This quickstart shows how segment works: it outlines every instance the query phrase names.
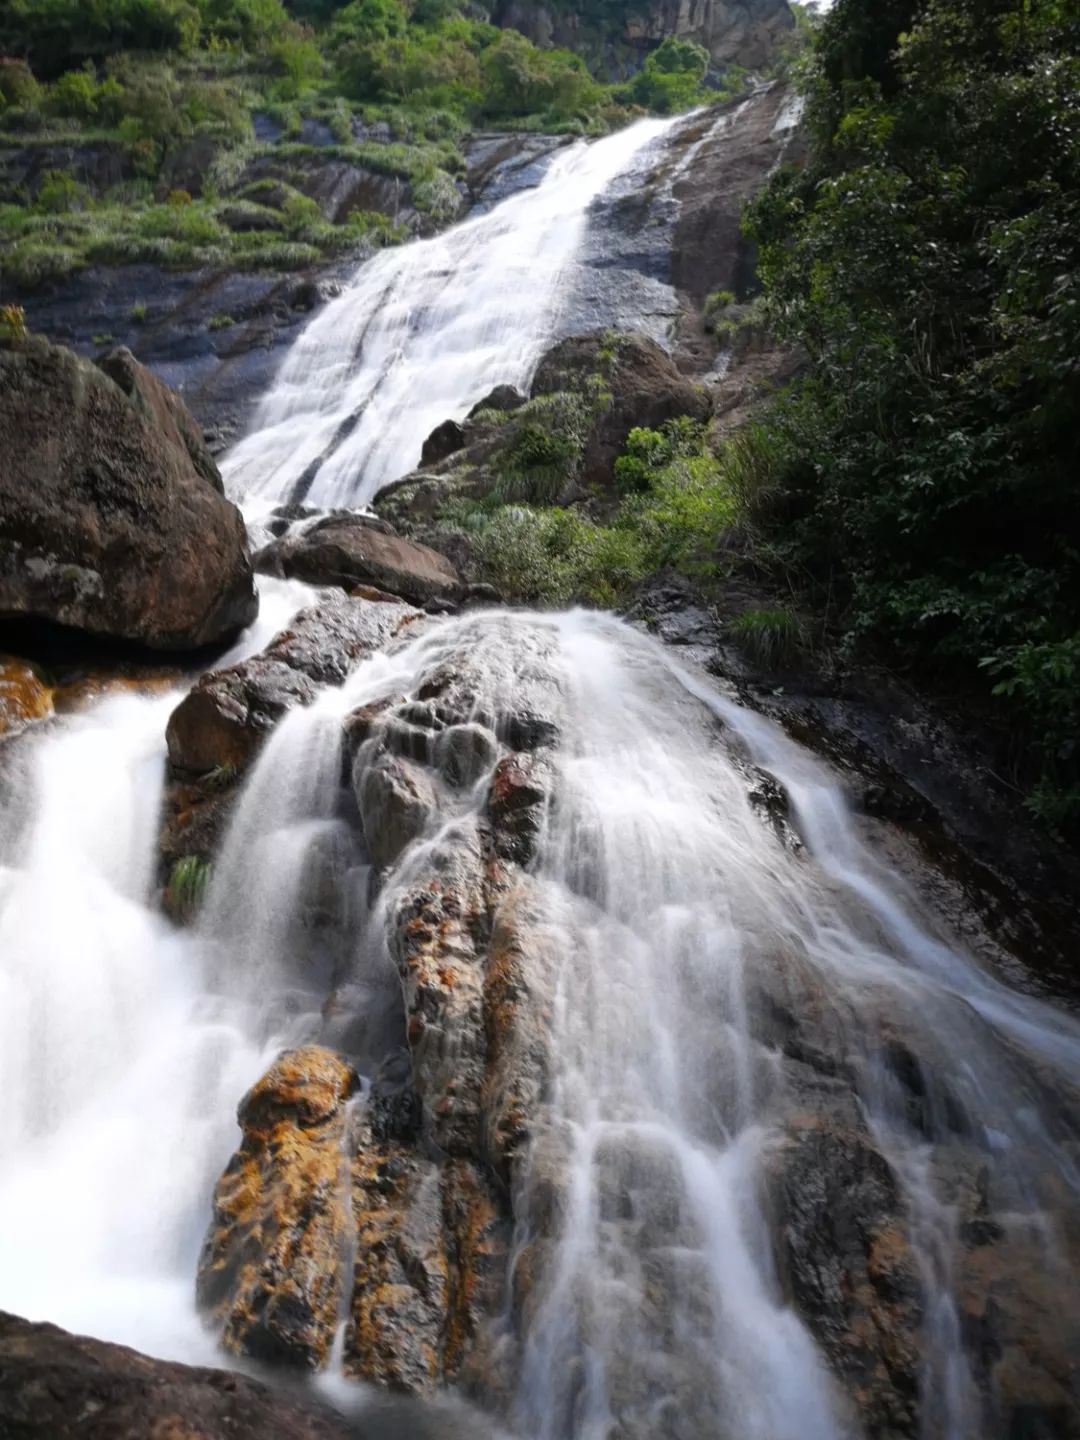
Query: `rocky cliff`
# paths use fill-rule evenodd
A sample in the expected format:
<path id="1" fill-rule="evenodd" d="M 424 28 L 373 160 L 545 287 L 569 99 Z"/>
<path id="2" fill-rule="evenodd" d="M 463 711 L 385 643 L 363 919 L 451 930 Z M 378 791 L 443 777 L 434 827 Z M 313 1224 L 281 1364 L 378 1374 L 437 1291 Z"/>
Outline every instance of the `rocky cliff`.
<path id="1" fill-rule="evenodd" d="M 495 23 L 521 31 L 537 44 L 562 46 L 584 52 L 588 57 L 631 68 L 650 49 L 669 36 L 704 44 L 717 68 L 737 64 L 754 70 L 768 63 L 780 38 L 793 28 L 793 18 L 787 0 L 646 0 L 602 9 L 583 3 L 528 4 L 521 0 L 500 0 L 493 12 Z"/>

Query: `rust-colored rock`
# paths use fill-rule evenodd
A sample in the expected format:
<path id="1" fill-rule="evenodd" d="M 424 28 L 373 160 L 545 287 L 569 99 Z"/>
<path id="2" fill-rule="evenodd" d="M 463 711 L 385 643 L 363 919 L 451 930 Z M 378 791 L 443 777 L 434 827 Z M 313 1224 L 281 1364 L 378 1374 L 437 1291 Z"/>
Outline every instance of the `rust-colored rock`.
<path id="1" fill-rule="evenodd" d="M 197 1290 L 199 1305 L 223 1327 L 222 1344 L 233 1354 L 315 1370 L 325 1364 L 332 1344 L 341 1302 L 343 1269 L 352 1243 L 348 1167 L 345 1149 L 346 1102 L 358 1083 L 352 1068 L 332 1052 L 314 1046 L 285 1053 L 242 1101 L 237 1115 L 245 1137 L 215 1190 L 213 1218 L 200 1261 Z"/>
<path id="2" fill-rule="evenodd" d="M 0 654 L 0 734 L 33 720 L 45 718 L 53 712 L 53 693 L 33 666 L 22 660 Z"/>

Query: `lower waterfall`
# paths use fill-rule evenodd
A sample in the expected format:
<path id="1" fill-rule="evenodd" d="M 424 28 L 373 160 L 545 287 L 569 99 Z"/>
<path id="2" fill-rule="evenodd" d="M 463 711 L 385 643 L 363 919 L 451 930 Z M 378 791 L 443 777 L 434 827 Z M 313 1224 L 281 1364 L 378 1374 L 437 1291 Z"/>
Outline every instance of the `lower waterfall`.
<path id="1" fill-rule="evenodd" d="M 0 1138 L 0 1305 L 169 1356 L 206 1361 L 214 1342 L 193 1315 L 191 1282 L 213 1182 L 233 1146 L 235 1102 L 283 1047 L 316 1040 L 350 1051 L 366 1075 L 404 1039 L 393 936 L 401 897 L 418 876 L 439 871 L 482 825 L 494 765 L 526 722 L 544 736 L 554 773 L 526 882 L 538 954 L 546 957 L 545 1080 L 514 1184 L 516 1225 L 502 1326 L 520 1356 L 509 1417 L 521 1434 L 563 1440 L 609 1435 L 822 1440 L 861 1433 L 838 1370 L 857 1338 L 836 1336 L 851 1297 L 833 1293 L 802 1224 L 844 1227 L 843 1188 L 869 1185 L 882 1212 L 871 1265 L 884 1308 L 920 1330 L 906 1433 L 966 1440 L 989 1433 L 973 1372 L 979 1343 L 961 1322 L 954 1262 L 964 1226 L 994 1234 L 1000 1262 L 1060 1273 L 1062 1326 L 1077 1291 L 1061 1272 L 1080 1187 L 1076 1167 L 1080 1024 L 995 979 L 948 935 L 866 839 L 826 766 L 626 623 L 604 615 L 491 612 L 431 622 L 280 723 L 244 784 L 197 929 L 178 933 L 155 911 L 152 874 L 165 719 L 178 697 L 116 698 L 38 738 L 8 785 L 0 842 L 0 1056 L 5 1102 Z M 498 737 L 470 775 L 433 782 L 439 803 L 373 890 L 370 855 L 342 799 L 342 720 L 359 707 L 389 701 L 415 716 L 436 675 L 458 676 L 472 730 Z M 319 869 L 333 875 L 337 923 L 304 924 Z M 411 753 L 425 763 L 444 752 L 412 722 Z M 526 1269 L 536 1277 L 523 1307 L 510 1298 Z M 854 1165 L 831 1202 L 829 1168 Z M 276 599 L 285 611 L 307 597 L 282 585 Z"/>

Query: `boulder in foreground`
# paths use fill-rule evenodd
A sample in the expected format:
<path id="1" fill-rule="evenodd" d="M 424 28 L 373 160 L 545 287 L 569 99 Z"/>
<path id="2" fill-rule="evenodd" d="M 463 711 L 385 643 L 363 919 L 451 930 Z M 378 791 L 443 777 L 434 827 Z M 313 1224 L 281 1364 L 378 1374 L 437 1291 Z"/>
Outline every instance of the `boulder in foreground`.
<path id="1" fill-rule="evenodd" d="M 30 617 L 158 650 L 189 650 L 227 641 L 253 620 L 258 606 L 241 513 L 223 495 L 221 480 L 194 421 L 179 398 L 123 350 L 114 351 L 98 365 L 35 337 L 0 350 L 0 618 Z"/>
<path id="2" fill-rule="evenodd" d="M 33 1323 L 0 1313 L 0 1434 L 7 1440 L 187 1440 L 348 1440 L 356 1431 L 336 1413 L 231 1372 L 186 1366 L 152 1359 L 127 1348 L 69 1334 L 53 1325 Z"/>

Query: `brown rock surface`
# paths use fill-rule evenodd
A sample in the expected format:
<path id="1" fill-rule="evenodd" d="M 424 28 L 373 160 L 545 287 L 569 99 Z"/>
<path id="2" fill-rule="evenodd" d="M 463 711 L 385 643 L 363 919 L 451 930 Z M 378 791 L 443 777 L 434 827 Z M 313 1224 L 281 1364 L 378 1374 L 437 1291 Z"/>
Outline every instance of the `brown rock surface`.
<path id="1" fill-rule="evenodd" d="M 15 657 L 0 655 L 0 734 L 33 720 L 47 717 L 53 711 L 53 693 L 32 665 Z"/>
<path id="2" fill-rule="evenodd" d="M 224 498 L 219 476 L 181 402 L 124 352 L 114 352 L 103 369 L 36 338 L 0 348 L 0 447 L 6 458 L 0 473 L 0 616 L 30 616 L 159 650 L 184 650 L 219 643 L 237 633 L 255 617 L 257 605 L 244 525 L 238 510 Z"/>
<path id="3" fill-rule="evenodd" d="M 345 1103 L 359 1083 L 351 1067 L 329 1050 L 310 1047 L 285 1053 L 244 1098 L 237 1114 L 245 1138 L 215 1190 L 213 1218 L 200 1261 L 197 1292 L 199 1306 L 222 1326 L 222 1341 L 227 1351 L 270 1362 L 318 1370 L 325 1363 L 333 1341 L 351 1235 Z"/>
<path id="4" fill-rule="evenodd" d="M 355 515 L 330 515 L 299 531 L 272 542 L 260 552 L 255 561 L 258 570 L 321 585 L 337 585 L 349 590 L 361 585 L 373 586 L 419 606 L 435 600 L 452 601 L 459 597 L 462 588 L 459 576 L 445 557 L 427 547 L 399 537 L 382 522 L 372 522 Z"/>
<path id="5" fill-rule="evenodd" d="M 330 1410 L 229 1371 L 190 1367 L 152 1359 L 124 1347 L 72 1335 L 52 1325 L 33 1323 L 0 1313 L 0 1434 L 7 1440 L 350 1440 L 356 1431 Z"/>

